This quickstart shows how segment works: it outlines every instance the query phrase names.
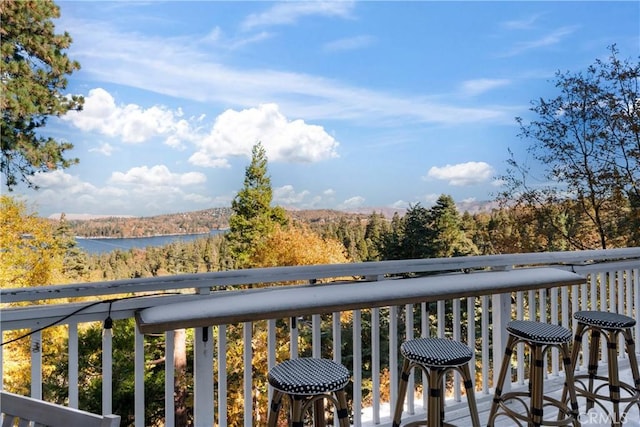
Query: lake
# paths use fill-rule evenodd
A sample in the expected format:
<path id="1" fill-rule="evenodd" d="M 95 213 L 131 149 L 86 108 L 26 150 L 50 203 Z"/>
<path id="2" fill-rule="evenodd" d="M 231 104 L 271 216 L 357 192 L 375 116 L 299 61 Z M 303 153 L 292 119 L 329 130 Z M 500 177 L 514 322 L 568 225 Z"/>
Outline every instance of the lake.
<path id="1" fill-rule="evenodd" d="M 177 241 L 188 242 L 211 235 L 221 234 L 226 230 L 212 230 L 208 235 L 207 233 L 201 234 L 173 235 L 163 236 L 157 236 L 137 238 L 82 238 L 76 237 L 77 246 L 88 254 L 98 254 L 107 253 L 116 250 L 121 250 L 126 251 L 133 248 L 139 248 L 143 249 L 151 246 L 155 247 L 160 246 L 164 246 Z"/>

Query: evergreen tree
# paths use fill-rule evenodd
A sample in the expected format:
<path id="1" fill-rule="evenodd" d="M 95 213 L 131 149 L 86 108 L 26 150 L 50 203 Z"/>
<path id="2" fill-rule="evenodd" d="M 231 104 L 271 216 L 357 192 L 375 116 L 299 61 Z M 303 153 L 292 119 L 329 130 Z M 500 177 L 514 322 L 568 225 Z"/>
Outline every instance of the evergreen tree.
<path id="1" fill-rule="evenodd" d="M 402 243 L 404 239 L 405 231 L 405 225 L 404 218 L 400 216 L 396 211 L 392 218 L 389 230 L 382 235 L 382 259 L 391 260 L 398 259 L 402 259 Z"/>
<path id="2" fill-rule="evenodd" d="M 382 213 L 378 214 L 374 211 L 369 217 L 367 223 L 364 236 L 367 247 L 367 257 L 363 260 L 370 261 L 377 261 L 381 260 L 384 247 L 383 237 L 389 228 L 389 224 Z"/>
<path id="3" fill-rule="evenodd" d="M 79 248 L 70 225 L 66 218 L 66 214 L 62 213 L 55 232 L 55 234 L 58 244 L 64 251 L 63 268 L 63 273 L 66 279 L 74 282 L 83 281 L 87 276 L 88 271 L 86 254 Z"/>
<path id="4" fill-rule="evenodd" d="M 463 223 L 454 201 L 450 195 L 441 195 L 434 206 L 430 209 L 428 233 L 429 256 L 434 258 L 469 255 L 478 253 L 478 249 L 466 235 L 463 228 Z"/>
<path id="5" fill-rule="evenodd" d="M 432 234 L 430 231 L 431 218 L 429 210 L 418 203 L 415 205 L 410 206 L 405 215 L 404 220 L 404 234 L 401 245 L 400 259 L 417 259 L 430 257 L 433 252 L 431 245 Z"/>
<path id="6" fill-rule="evenodd" d="M 280 207 L 271 207 L 272 197 L 272 190 L 270 178 L 267 172 L 267 153 L 259 141 L 252 149 L 252 159 L 245 172 L 244 186 L 238 193 L 232 202 L 232 214 L 229 220 L 230 230 L 226 235 L 230 251 L 238 268 L 251 267 L 251 260 L 257 246 L 278 224 L 283 225 L 287 223 L 286 212 Z"/>
<path id="7" fill-rule="evenodd" d="M 56 35 L 53 20 L 60 17 L 59 7 L 50 0 L 3 0 L 0 4 L 0 20 L 3 24 L 0 29 L 2 58 L 0 68 L 2 91 L 0 106 L 2 113 L 0 149 L 0 171 L 7 186 L 11 190 L 20 180 L 34 188 L 31 178 L 36 172 L 67 168 L 79 160 L 65 158 L 64 153 L 74 147 L 71 143 L 57 141 L 53 138 L 43 136 L 41 129 L 50 116 L 62 116 L 70 110 L 80 110 L 84 99 L 77 96 L 66 96 L 61 92 L 68 86 L 65 76 L 80 68 L 79 63 L 69 59 L 64 50 L 69 48 L 72 40 L 68 33 Z"/>

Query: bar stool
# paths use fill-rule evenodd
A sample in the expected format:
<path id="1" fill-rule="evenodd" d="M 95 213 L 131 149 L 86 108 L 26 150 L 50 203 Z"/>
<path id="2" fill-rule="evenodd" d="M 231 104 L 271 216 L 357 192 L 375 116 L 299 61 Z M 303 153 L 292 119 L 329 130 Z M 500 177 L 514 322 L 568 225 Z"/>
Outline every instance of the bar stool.
<path id="1" fill-rule="evenodd" d="M 523 422 L 535 427 L 546 425 L 560 426 L 567 425 L 579 426 L 578 413 L 578 408 L 575 391 L 573 386 L 574 380 L 570 362 L 570 353 L 568 344 L 571 340 L 572 334 L 570 330 L 559 325 L 555 325 L 533 321 L 516 320 L 508 323 L 506 328 L 509 335 L 506 346 L 504 358 L 497 383 L 495 387 L 495 393 L 488 420 L 488 426 L 493 427 L 497 416 L 505 416 L 511 418 L 519 426 Z M 545 353 L 553 347 L 559 348 L 563 360 L 565 375 L 565 386 L 570 397 L 571 409 L 562 401 L 544 395 L 544 361 Z M 502 394 L 502 389 L 511 369 L 511 356 L 518 343 L 523 343 L 530 348 L 530 372 L 529 389 L 525 391 L 513 391 Z M 557 420 L 544 420 L 543 408 L 554 407 L 558 410 Z M 510 405 L 509 402 L 520 402 L 524 407 L 525 411 L 517 411 L 515 405 Z"/>
<path id="2" fill-rule="evenodd" d="M 426 375 L 428 379 L 427 414 L 427 420 L 409 423 L 404 427 L 420 425 L 426 425 L 430 427 L 439 427 L 443 425 L 444 417 L 444 398 L 443 381 L 447 372 L 454 369 L 459 372 L 463 379 L 473 427 L 479 427 L 480 425 L 472 379 L 468 362 L 474 357 L 471 349 L 465 344 L 445 338 L 419 338 L 406 341 L 401 345 L 400 349 L 404 359 L 400 382 L 398 399 L 396 403 L 392 427 L 399 427 L 410 374 L 413 368 L 420 368 Z"/>
<path id="3" fill-rule="evenodd" d="M 573 376 L 576 382 L 576 396 L 585 398 L 587 412 L 594 407 L 595 403 L 607 413 L 614 427 L 623 425 L 628 412 L 636 404 L 640 410 L 640 376 L 632 332 L 636 322 L 633 318 L 620 314 L 601 311 L 580 311 L 573 314 L 577 324 L 571 359 L 571 366 L 575 370 L 577 360 L 584 334 L 590 330 L 590 337 L 588 363 L 588 373 Z M 618 340 L 620 335 L 624 337 L 626 350 L 632 373 L 634 385 L 620 381 L 618 366 Z M 598 363 L 601 339 L 601 335 L 605 336 L 607 344 L 608 377 L 598 375 Z M 612 406 L 611 411 L 606 408 L 603 402 L 610 402 Z M 566 386 L 562 395 L 562 400 L 566 399 Z M 601 391 L 604 387 L 608 388 L 608 393 Z M 621 413 L 621 405 L 627 404 Z M 621 397 L 621 391 L 626 393 Z"/>
<path id="4" fill-rule="evenodd" d="M 336 408 L 340 426 L 349 427 L 349 421 L 346 394 L 344 389 L 350 380 L 350 374 L 346 367 L 332 360 L 316 358 L 299 358 L 285 361 L 273 367 L 268 374 L 268 382 L 273 387 L 274 391 L 269 411 L 268 426 L 273 427 L 277 425 L 278 417 L 283 397 L 287 394 L 291 403 L 291 427 L 303 427 L 305 414 L 314 404 L 314 421 L 316 426 L 326 426 L 324 410 L 324 399 L 331 401 Z"/>

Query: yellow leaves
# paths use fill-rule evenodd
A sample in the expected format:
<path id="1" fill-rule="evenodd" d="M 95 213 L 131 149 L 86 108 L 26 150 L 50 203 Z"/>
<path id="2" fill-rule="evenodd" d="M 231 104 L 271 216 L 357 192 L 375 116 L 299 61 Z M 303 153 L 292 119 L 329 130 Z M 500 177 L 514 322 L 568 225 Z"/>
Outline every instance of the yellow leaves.
<path id="1" fill-rule="evenodd" d="M 268 236 L 256 250 L 253 260 L 256 267 L 286 266 L 344 263 L 348 262 L 343 245 L 336 240 L 324 239 L 303 225 L 298 227 L 278 228 Z"/>
<path id="2" fill-rule="evenodd" d="M 2 195 L 0 200 L 0 282 L 5 288 L 24 287 L 53 284 L 56 280 L 60 280 L 64 251 L 59 246 L 56 241 L 52 224 L 32 213 L 28 213 L 24 204 L 8 196 Z"/>

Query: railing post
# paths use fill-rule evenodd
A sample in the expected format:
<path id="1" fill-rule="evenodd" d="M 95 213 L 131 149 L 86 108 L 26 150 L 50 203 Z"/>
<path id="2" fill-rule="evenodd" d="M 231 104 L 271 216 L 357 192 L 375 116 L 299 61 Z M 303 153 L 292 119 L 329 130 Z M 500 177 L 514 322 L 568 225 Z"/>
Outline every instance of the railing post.
<path id="1" fill-rule="evenodd" d="M 31 336 L 31 397 L 38 399 L 42 399 L 42 331 L 35 331 Z"/>
<path id="2" fill-rule="evenodd" d="M 217 345 L 218 343 L 218 425 L 220 427 L 227 427 L 227 396 L 228 392 L 227 387 L 227 363 L 226 359 L 227 347 L 227 325 L 219 325 L 217 334 L 218 338 Z"/>
<path id="3" fill-rule="evenodd" d="M 78 323 L 73 322 L 68 325 L 68 358 L 69 394 L 69 406 L 72 408 L 79 409 L 79 391 L 78 387 L 79 373 L 79 355 L 78 332 Z"/>
<path id="4" fill-rule="evenodd" d="M 243 377 L 244 415 L 244 427 L 252 427 L 253 423 L 253 401 L 252 390 L 253 392 L 252 381 L 253 376 L 252 369 L 253 350 L 252 350 L 253 322 L 243 322 L 243 364 L 244 368 Z"/>
<path id="5" fill-rule="evenodd" d="M 137 325 L 134 325 L 134 348 L 134 378 L 135 402 L 134 407 L 135 427 L 145 427 L 145 401 L 144 396 L 145 386 L 144 382 L 145 376 L 145 366 L 144 343 L 144 335 L 139 332 Z"/>
<path id="6" fill-rule="evenodd" d="M 493 385 L 497 383 L 498 378 L 503 361 L 507 337 L 506 327 L 508 322 L 511 321 L 511 294 L 497 294 L 492 296 L 492 316 L 493 332 L 492 336 L 493 340 Z M 511 387 L 511 376 L 509 376 L 509 380 L 505 382 L 502 391 L 507 393 Z"/>
<path id="7" fill-rule="evenodd" d="M 3 375 L 4 368 L 4 346 L 0 346 L 0 391 L 4 389 L 3 384 L 4 373 Z M 4 342 L 4 332 L 2 329 L 2 322 L 0 322 L 0 342 Z"/>
<path id="8" fill-rule="evenodd" d="M 213 361 L 213 341 L 212 328 L 208 327 L 201 327 L 194 330 L 195 341 L 194 344 L 194 384 L 195 388 L 194 405 L 194 425 L 199 426 L 213 426 L 214 422 Z"/>
<path id="9" fill-rule="evenodd" d="M 103 327 L 102 334 L 102 411 L 103 415 L 111 414 L 113 412 L 112 407 L 113 401 L 112 397 L 113 365 L 112 340 L 113 334 L 110 324 L 109 327 Z"/>
<path id="10" fill-rule="evenodd" d="M 353 336 L 353 377 L 352 379 L 354 384 L 362 384 L 362 333 L 361 310 L 353 310 Z M 353 422 L 356 426 L 361 425 L 362 399 L 362 392 L 361 387 L 353 387 Z"/>
<path id="11" fill-rule="evenodd" d="M 175 426 L 175 403 L 174 399 L 175 385 L 175 331 L 167 331 L 165 334 L 165 426 Z"/>
<path id="12" fill-rule="evenodd" d="M 398 358 L 397 354 L 398 350 L 398 311 L 397 306 L 391 306 L 389 309 L 389 352 L 390 396 L 390 403 L 392 406 L 398 397 Z"/>

